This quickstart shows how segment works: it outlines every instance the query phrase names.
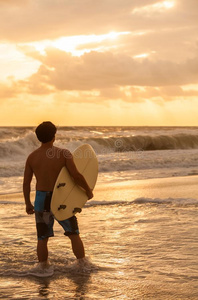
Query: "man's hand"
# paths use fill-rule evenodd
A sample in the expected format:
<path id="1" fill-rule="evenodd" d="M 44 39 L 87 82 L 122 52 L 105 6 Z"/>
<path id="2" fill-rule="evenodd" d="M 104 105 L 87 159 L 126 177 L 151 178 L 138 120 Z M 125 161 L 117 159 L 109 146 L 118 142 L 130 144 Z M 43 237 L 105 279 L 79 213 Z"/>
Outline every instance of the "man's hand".
<path id="1" fill-rule="evenodd" d="M 92 199 L 94 195 L 93 194 L 92 190 L 90 189 L 86 191 L 87 197 L 88 195 L 88 200 Z"/>
<path id="2" fill-rule="evenodd" d="M 31 204 L 27 204 L 26 207 L 26 213 L 29 214 L 34 214 L 34 206 Z"/>
<path id="3" fill-rule="evenodd" d="M 78 169 L 76 167 L 75 163 L 74 163 L 72 154 L 68 151 L 67 153 L 66 160 L 66 166 L 69 173 L 74 180 L 75 183 L 84 189 L 87 195 L 88 199 L 88 200 L 94 197 L 92 191 L 88 185 L 84 177 L 81 173 L 79 173 Z"/>

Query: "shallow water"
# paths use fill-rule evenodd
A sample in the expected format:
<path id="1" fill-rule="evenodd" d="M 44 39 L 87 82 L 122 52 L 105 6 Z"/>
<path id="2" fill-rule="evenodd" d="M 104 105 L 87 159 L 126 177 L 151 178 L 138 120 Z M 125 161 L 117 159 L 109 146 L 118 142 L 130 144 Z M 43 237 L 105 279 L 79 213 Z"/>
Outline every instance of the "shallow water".
<path id="1" fill-rule="evenodd" d="M 36 262 L 36 239 L 34 217 L 25 215 L 22 198 L 18 194 L 18 199 L 13 197 L 9 200 L 5 199 L 4 203 L 1 195 L 0 214 L 0 238 L 1 243 L 0 252 L 0 299 L 107 299 L 198 299 L 198 237 L 197 233 L 198 227 L 197 201 L 177 199 L 165 199 L 143 198 L 130 202 L 125 201 L 114 204 L 107 203 L 102 205 L 94 204 L 84 209 L 78 217 L 81 236 L 85 246 L 86 254 L 89 259 L 88 266 L 78 269 L 75 265 L 74 257 L 70 245 L 70 241 L 63 234 L 61 227 L 56 222 L 55 227 L 55 237 L 49 240 L 49 258 L 55 269 L 54 277 L 44 279 L 26 275 L 26 271 Z M 72 262 L 75 267 L 70 267 Z"/>

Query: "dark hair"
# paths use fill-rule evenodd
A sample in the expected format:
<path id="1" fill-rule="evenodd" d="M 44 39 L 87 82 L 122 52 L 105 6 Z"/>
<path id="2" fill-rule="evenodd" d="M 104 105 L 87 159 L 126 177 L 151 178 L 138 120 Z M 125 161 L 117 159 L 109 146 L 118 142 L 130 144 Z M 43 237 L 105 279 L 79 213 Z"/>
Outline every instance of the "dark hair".
<path id="1" fill-rule="evenodd" d="M 55 125 L 49 121 L 47 121 L 42 123 L 36 128 L 35 132 L 37 137 L 40 142 L 45 143 L 50 142 L 54 137 L 56 133 L 57 129 Z"/>

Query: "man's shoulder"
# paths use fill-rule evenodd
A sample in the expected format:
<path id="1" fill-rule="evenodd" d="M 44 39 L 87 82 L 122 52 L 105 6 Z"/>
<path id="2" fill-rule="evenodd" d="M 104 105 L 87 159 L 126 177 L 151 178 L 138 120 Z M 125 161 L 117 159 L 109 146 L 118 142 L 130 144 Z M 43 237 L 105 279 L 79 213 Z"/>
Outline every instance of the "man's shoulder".
<path id="1" fill-rule="evenodd" d="M 55 153 L 60 154 L 61 154 L 66 158 L 70 158 L 72 155 L 69 149 L 65 148 L 62 148 L 54 146 L 53 148 L 54 148 Z"/>
<path id="2" fill-rule="evenodd" d="M 28 155 L 27 160 L 31 160 L 33 158 L 35 158 L 33 157 L 39 153 L 39 148 L 38 148 L 32 152 Z"/>

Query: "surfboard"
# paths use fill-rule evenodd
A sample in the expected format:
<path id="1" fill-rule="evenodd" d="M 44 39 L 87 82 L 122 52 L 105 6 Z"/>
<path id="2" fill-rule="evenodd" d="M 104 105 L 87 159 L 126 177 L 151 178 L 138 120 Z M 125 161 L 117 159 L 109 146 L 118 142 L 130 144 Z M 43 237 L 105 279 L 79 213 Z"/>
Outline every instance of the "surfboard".
<path id="1" fill-rule="evenodd" d="M 59 174 L 55 184 L 52 196 L 51 205 L 51 210 L 56 219 L 60 221 L 64 220 L 71 217 L 77 213 L 81 211 L 88 199 L 86 192 L 82 188 L 76 184 L 70 175 L 66 167 L 63 167 Z M 73 155 L 74 162 L 79 172 L 83 175 L 91 189 L 93 189 L 96 183 L 98 174 L 98 161 L 95 153 L 92 147 L 88 144 L 84 144 L 80 146 L 72 153 Z"/>

